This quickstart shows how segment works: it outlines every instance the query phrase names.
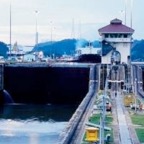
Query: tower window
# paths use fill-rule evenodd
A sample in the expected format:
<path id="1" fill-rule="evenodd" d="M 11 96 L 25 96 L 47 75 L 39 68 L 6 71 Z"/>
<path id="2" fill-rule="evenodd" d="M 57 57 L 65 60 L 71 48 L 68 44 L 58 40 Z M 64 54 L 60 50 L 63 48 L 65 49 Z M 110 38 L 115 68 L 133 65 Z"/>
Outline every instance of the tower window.
<path id="1" fill-rule="evenodd" d="M 124 38 L 127 38 L 129 36 L 126 34 L 124 34 Z"/>
<path id="2" fill-rule="evenodd" d="M 108 34 L 105 34 L 105 38 L 108 38 Z"/>

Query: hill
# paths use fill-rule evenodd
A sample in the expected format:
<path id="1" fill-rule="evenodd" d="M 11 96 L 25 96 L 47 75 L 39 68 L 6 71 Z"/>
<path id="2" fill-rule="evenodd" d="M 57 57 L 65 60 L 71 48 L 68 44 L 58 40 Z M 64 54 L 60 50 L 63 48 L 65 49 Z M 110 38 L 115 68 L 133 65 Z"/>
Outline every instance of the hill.
<path id="1" fill-rule="evenodd" d="M 131 60 L 134 61 L 144 61 L 144 40 L 139 40 L 141 41 L 135 40 L 132 47 L 131 56 Z"/>
<path id="2" fill-rule="evenodd" d="M 49 56 L 54 55 L 59 57 L 60 56 L 64 54 L 73 55 L 75 51 L 76 41 L 75 39 L 67 39 L 63 40 L 55 42 L 50 42 L 40 43 L 37 45 L 36 45 L 32 51 L 32 52 L 39 51 L 43 51 L 43 52 L 45 56 Z"/>
<path id="3" fill-rule="evenodd" d="M 92 42 L 90 42 L 84 39 L 77 40 L 75 39 L 64 39 L 64 40 L 52 42 L 38 43 L 40 44 L 36 45 L 32 51 L 32 52 L 39 51 L 43 51 L 44 55 L 47 56 L 56 55 L 54 56 L 59 57 L 63 55 L 64 54 L 70 55 L 74 55 L 75 51 L 77 47 L 85 47 L 91 44 L 93 47 L 98 48 L 96 47 L 101 47 L 101 46 L 100 42 L 96 40 Z M 144 61 L 144 40 L 134 40 L 132 47 L 131 54 L 131 60 L 134 61 Z"/>
<path id="4" fill-rule="evenodd" d="M 30 52 L 43 51 L 44 55 L 47 56 L 53 56 L 60 57 L 64 54 L 70 55 L 74 55 L 77 47 L 85 47 L 91 44 L 93 47 L 98 48 L 96 47 L 101 47 L 100 42 L 96 40 L 92 42 L 90 42 L 84 39 L 78 39 L 80 40 L 72 39 L 63 39 L 65 40 L 49 42 L 40 43 L 34 47 L 32 51 Z M 131 60 L 134 61 L 144 61 L 144 41 L 143 39 L 141 40 L 134 40 L 132 47 L 131 54 Z M 7 58 L 7 54 L 6 54 L 8 50 L 8 46 L 4 42 L 0 42 L 0 56 L 5 56 L 3 57 Z"/>
<path id="5" fill-rule="evenodd" d="M 2 57 L 7 58 L 7 53 L 8 49 L 7 44 L 3 43 L 5 42 L 0 42 L 0 56 L 4 56 Z"/>
<path id="6" fill-rule="evenodd" d="M 63 55 L 64 54 L 70 55 L 74 55 L 75 53 L 76 48 L 79 47 L 85 47 L 91 44 L 92 45 L 95 47 L 100 47 L 100 45 L 98 41 L 90 42 L 84 39 L 77 40 L 75 39 L 65 39 L 60 41 L 50 42 L 40 43 L 33 48 L 32 52 L 40 51 L 44 51 L 43 52 L 45 56 L 49 56 L 56 55 L 54 56 L 59 57 Z"/>

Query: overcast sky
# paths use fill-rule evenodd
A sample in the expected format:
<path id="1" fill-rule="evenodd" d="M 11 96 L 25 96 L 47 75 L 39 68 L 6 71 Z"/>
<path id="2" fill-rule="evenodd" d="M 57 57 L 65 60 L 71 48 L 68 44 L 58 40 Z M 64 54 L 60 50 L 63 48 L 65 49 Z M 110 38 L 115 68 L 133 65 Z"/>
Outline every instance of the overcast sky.
<path id="1" fill-rule="evenodd" d="M 19 44 L 26 45 L 34 45 L 35 43 L 36 20 L 37 18 L 37 24 L 39 35 L 39 42 L 47 41 L 52 39 L 53 40 L 57 40 L 74 37 L 77 38 L 85 38 L 89 40 L 98 40 L 100 37 L 98 33 L 98 29 L 108 24 L 112 19 L 117 18 L 122 19 L 124 24 L 124 20 L 125 3 L 127 8 L 126 15 L 127 19 L 126 22 L 127 26 L 130 26 L 130 15 L 131 9 L 130 4 L 132 0 L 11 0 L 11 8 L 12 30 L 12 43 L 18 42 Z M 134 36 L 133 34 L 134 39 L 144 39 L 144 18 L 143 14 L 144 0 L 133 0 L 132 17 L 132 26 L 135 31 Z M 4 42 L 9 43 L 10 30 L 10 0 L 0 0 L 0 41 Z M 40 12 L 36 15 L 35 10 Z"/>

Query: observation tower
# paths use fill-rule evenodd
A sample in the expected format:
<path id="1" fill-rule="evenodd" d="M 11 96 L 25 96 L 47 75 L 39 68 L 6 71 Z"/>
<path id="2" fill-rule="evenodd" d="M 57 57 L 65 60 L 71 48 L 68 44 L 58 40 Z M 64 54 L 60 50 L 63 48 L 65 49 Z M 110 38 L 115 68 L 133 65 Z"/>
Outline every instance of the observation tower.
<path id="1" fill-rule="evenodd" d="M 109 25 L 103 27 L 98 30 L 99 33 L 101 37 L 101 43 L 102 49 L 101 53 L 102 59 L 102 64 L 120 63 L 124 63 L 128 64 L 128 63 L 130 59 L 131 48 L 132 42 L 132 34 L 134 33 L 134 29 L 131 28 L 127 26 L 122 24 L 122 21 L 116 18 L 116 19 L 111 20 Z"/>

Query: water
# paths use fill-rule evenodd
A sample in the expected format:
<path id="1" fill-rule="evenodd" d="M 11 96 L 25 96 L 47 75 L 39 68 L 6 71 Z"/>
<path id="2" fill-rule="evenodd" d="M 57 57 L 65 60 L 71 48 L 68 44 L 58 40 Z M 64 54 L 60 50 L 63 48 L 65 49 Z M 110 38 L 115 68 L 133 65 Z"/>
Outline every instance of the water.
<path id="1" fill-rule="evenodd" d="M 60 134 L 65 127 L 67 125 L 68 121 L 74 112 L 76 107 L 77 106 L 62 106 L 42 105 L 5 105 L 5 106 L 1 108 L 0 115 L 0 144 L 56 144 L 58 140 Z"/>
<path id="2" fill-rule="evenodd" d="M 4 99 L 4 103 L 6 104 L 10 103 L 14 103 L 14 102 L 10 94 L 5 90 L 2 91 L 2 92 Z"/>

